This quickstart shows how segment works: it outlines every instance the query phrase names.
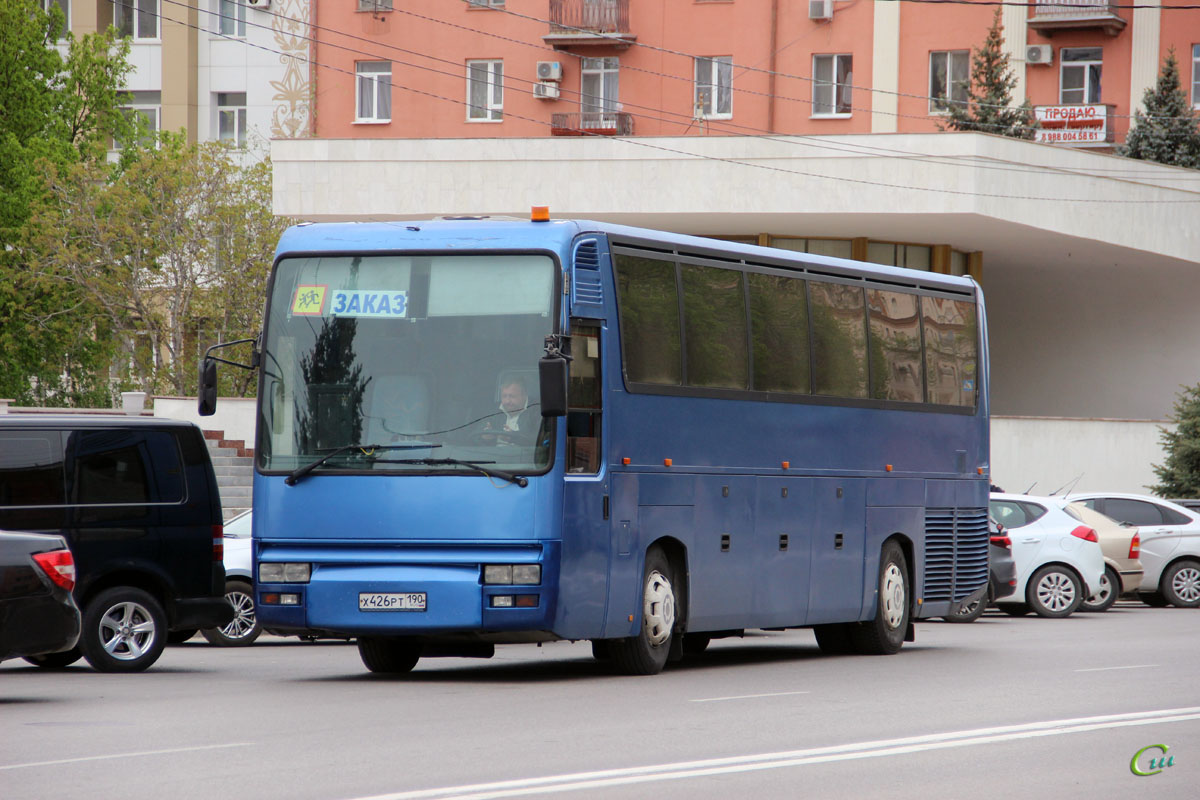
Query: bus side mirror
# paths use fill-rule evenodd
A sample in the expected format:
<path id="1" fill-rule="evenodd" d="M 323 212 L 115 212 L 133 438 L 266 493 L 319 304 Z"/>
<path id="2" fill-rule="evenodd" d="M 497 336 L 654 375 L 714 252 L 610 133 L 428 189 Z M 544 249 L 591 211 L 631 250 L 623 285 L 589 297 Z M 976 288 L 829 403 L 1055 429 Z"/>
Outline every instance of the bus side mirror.
<path id="1" fill-rule="evenodd" d="M 547 355 L 539 360 L 540 403 L 542 417 L 558 417 L 565 416 L 567 412 L 568 374 L 568 361 L 560 355 Z"/>
<path id="2" fill-rule="evenodd" d="M 211 416 L 215 413 L 217 402 L 217 365 L 214 359 L 206 357 L 201 362 L 199 368 L 198 393 L 198 412 L 200 416 Z"/>

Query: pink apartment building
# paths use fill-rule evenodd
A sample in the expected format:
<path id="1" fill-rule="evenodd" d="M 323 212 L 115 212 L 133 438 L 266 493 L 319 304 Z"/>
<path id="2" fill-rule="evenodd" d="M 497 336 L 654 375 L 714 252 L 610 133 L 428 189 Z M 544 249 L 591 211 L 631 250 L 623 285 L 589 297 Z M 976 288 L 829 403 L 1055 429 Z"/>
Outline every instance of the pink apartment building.
<path id="1" fill-rule="evenodd" d="M 947 100 L 963 96 L 973 48 L 982 45 L 997 6 L 969 2 L 935 4 L 901 0 L 350 0 L 312 4 L 315 135 L 320 138 L 477 138 L 587 135 L 682 136 L 790 134 L 823 135 L 936 132 Z M 1103 148 L 1122 141 L 1145 88 L 1152 86 L 1164 56 L 1174 48 L 1186 92 L 1200 103 L 1200 11 L 1173 8 L 1189 0 L 1165 0 L 1157 13 L 1141 15 L 1142 5 L 1092 0 L 1003 5 L 1006 45 L 1018 84 L 1015 94 L 1039 107 L 1042 141 Z"/>

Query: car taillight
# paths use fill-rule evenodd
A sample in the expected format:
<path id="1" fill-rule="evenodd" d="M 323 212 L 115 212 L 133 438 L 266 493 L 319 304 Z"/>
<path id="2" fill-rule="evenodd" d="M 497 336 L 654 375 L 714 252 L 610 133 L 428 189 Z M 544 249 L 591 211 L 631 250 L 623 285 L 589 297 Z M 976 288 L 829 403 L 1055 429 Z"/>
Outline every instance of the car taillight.
<path id="1" fill-rule="evenodd" d="M 1079 526 L 1070 532 L 1072 535 L 1090 542 L 1098 542 L 1098 537 L 1094 529 L 1086 526 Z"/>
<path id="2" fill-rule="evenodd" d="M 223 562 L 223 557 L 224 546 L 223 539 L 223 524 L 216 524 L 212 526 L 213 562 Z"/>
<path id="3" fill-rule="evenodd" d="M 54 583 L 67 591 L 71 591 L 75 585 L 76 571 L 72 553 L 67 549 L 34 554 L 33 559 Z"/>
<path id="4" fill-rule="evenodd" d="M 989 538 L 990 543 L 1004 548 L 1010 550 L 1012 547 L 1011 539 L 1007 536 L 996 536 L 994 535 Z"/>
<path id="5" fill-rule="evenodd" d="M 1128 559 L 1136 559 L 1140 558 L 1140 534 L 1135 533 L 1131 540 L 1128 555 Z"/>

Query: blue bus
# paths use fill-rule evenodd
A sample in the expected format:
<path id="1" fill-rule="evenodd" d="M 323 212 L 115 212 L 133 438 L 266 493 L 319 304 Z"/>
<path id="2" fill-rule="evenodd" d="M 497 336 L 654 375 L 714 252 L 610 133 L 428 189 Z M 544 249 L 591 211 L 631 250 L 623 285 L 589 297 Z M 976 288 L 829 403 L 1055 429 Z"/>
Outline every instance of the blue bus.
<path id="1" fill-rule="evenodd" d="M 594 655 L 624 674 L 653 674 L 716 639 L 754 629 L 811 628 L 825 653 L 891 654 L 913 638 L 913 620 L 950 615 L 984 595 L 988 578 L 988 364 L 984 305 L 977 283 L 964 278 L 611 224 L 551 219 L 543 213 L 528 220 L 463 218 L 411 222 L 303 224 L 287 230 L 277 247 L 262 333 L 253 353 L 259 381 L 253 527 L 257 612 L 266 629 L 297 634 L 354 636 L 369 671 L 406 673 L 424 656 L 491 656 L 497 643 L 591 640 Z M 201 414 L 215 403 L 215 355 L 202 362 Z"/>

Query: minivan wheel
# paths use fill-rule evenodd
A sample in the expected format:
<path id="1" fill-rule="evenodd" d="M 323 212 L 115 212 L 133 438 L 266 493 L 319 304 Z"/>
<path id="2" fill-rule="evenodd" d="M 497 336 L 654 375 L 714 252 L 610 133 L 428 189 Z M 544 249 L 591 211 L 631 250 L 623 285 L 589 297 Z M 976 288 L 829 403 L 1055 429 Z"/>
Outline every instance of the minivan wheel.
<path id="1" fill-rule="evenodd" d="M 159 658 L 166 644 L 166 620 L 164 611 L 158 600 L 145 591 L 132 587 L 115 587 L 101 592 L 88 603 L 83 613 L 81 638 L 79 645 L 84 657 L 93 668 L 102 672 L 135 672 L 147 669 Z"/>
<path id="2" fill-rule="evenodd" d="M 1200 607 L 1200 562 L 1189 560 L 1182 560 L 1172 565 L 1164 572 L 1160 584 L 1162 594 L 1167 602 L 1177 607 L 1186 608 Z"/>
<path id="3" fill-rule="evenodd" d="M 228 580 L 225 587 L 225 597 L 234 609 L 234 618 L 223 627 L 201 630 L 202 635 L 209 643 L 220 646 L 248 646 L 258 638 L 262 631 L 261 623 L 256 618 L 253 589 L 250 584 L 239 580 Z"/>

